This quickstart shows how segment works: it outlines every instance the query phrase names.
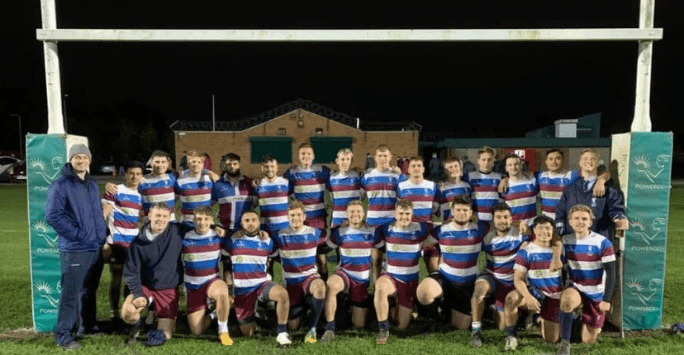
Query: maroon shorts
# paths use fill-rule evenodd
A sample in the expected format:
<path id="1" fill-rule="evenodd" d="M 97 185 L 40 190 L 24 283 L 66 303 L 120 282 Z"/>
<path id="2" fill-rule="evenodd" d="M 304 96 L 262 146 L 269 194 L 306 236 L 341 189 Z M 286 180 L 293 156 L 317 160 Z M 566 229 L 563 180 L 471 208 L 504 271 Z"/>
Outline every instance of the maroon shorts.
<path id="1" fill-rule="evenodd" d="M 434 246 L 428 246 L 423 248 L 422 250 L 424 258 L 427 260 L 433 257 L 439 257 L 440 253 L 436 245 L 432 245 Z"/>
<path id="2" fill-rule="evenodd" d="M 494 303 L 495 307 L 498 312 L 504 312 L 505 300 L 509 292 L 513 291 L 516 287 L 512 284 L 510 285 L 502 283 L 491 274 L 484 272 L 478 276 L 477 280 L 484 279 L 489 283 L 491 291 L 490 296 L 493 292 L 494 298 Z"/>
<path id="3" fill-rule="evenodd" d="M 269 295 L 270 291 L 275 284 L 272 280 L 264 282 L 255 290 L 246 294 L 240 295 L 236 295 L 234 299 L 235 310 L 238 323 L 242 325 L 252 323 L 254 322 L 254 316 L 257 301 L 265 302 L 269 300 Z"/>
<path id="4" fill-rule="evenodd" d="M 198 289 L 194 290 L 187 290 L 186 301 L 186 311 L 188 315 L 195 312 L 206 308 L 208 294 L 208 287 L 216 281 L 221 280 L 218 278 L 214 278 L 204 283 L 203 286 Z"/>
<path id="5" fill-rule="evenodd" d="M 154 312 L 158 318 L 171 319 L 177 319 L 179 300 L 179 292 L 177 288 L 170 288 L 158 290 L 152 290 L 143 285 L 143 293 L 147 298 L 152 297 L 153 301 Z"/>
<path id="6" fill-rule="evenodd" d="M 541 310 L 541 318 L 547 321 L 555 323 L 559 323 L 560 301 L 559 299 L 555 299 L 547 297 L 545 297 L 543 303 Z"/>
<path id="7" fill-rule="evenodd" d="M 395 287 L 396 291 L 395 293 L 397 297 L 397 303 L 404 308 L 413 309 L 415 301 L 418 282 L 416 281 L 408 282 L 404 282 L 396 279 L 388 274 L 384 273 L 380 276 L 384 276 L 388 277 Z"/>
<path id="8" fill-rule="evenodd" d="M 581 297 L 582 305 L 582 320 L 584 324 L 590 327 L 599 329 L 603 327 L 606 318 L 604 313 L 600 311 L 599 304 L 600 306 L 600 301 L 593 301 L 588 297 L 581 291 L 576 289 L 575 287 L 571 286 L 577 290 Z"/>
<path id="9" fill-rule="evenodd" d="M 286 289 L 288 294 L 291 308 L 297 306 L 304 299 L 308 292 L 309 287 L 312 282 L 317 279 L 320 279 L 320 277 L 317 273 L 308 276 L 305 280 L 299 283 L 292 285 L 286 285 Z"/>
<path id="10" fill-rule="evenodd" d="M 369 298 L 368 290 L 369 283 L 363 283 L 356 281 L 349 276 L 344 270 L 339 270 L 334 273 L 341 277 L 344 283 L 345 289 L 349 290 L 349 297 L 352 303 L 359 305 L 353 305 L 358 307 Z"/>

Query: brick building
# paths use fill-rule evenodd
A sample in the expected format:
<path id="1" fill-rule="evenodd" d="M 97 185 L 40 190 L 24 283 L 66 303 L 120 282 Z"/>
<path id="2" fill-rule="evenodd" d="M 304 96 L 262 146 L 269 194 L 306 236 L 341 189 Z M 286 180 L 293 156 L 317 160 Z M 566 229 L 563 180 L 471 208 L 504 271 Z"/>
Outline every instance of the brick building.
<path id="1" fill-rule="evenodd" d="M 214 132 L 211 122 L 178 122 L 173 125 L 175 140 L 175 157 L 176 169 L 180 169 L 178 163 L 184 151 L 191 150 L 206 151 L 213 162 L 212 170 L 220 174 L 219 162 L 222 156 L 230 152 L 240 155 L 242 173 L 252 177 L 261 177 L 260 162 L 264 154 L 274 155 L 281 164 L 280 175 L 292 164 L 297 164 L 297 148 L 301 143 L 308 142 L 313 145 L 316 157 L 315 162 L 323 164 L 335 169 L 334 161 L 337 151 L 342 148 L 351 148 L 354 153 L 353 167 L 364 168 L 366 153 L 374 154 L 376 147 L 381 144 L 389 145 L 394 157 L 418 155 L 418 147 L 420 126 L 412 122 L 406 123 L 382 123 L 362 122 L 358 119 L 335 111 L 310 101 L 297 100 L 255 116 L 235 122 L 218 122 Z"/>

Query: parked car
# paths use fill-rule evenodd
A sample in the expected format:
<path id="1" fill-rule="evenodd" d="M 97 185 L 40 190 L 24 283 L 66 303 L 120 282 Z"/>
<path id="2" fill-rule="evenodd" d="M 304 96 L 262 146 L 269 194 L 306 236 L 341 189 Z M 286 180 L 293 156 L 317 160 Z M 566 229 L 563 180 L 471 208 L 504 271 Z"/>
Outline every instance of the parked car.
<path id="1" fill-rule="evenodd" d="M 10 181 L 16 183 L 25 183 L 27 180 L 27 175 L 26 162 L 27 161 L 23 160 L 18 163 L 17 163 L 11 168 L 10 177 Z"/>
<path id="2" fill-rule="evenodd" d="M 10 171 L 12 167 L 21 161 L 20 159 L 10 156 L 0 156 L 0 181 L 10 181 Z"/>
<path id="3" fill-rule="evenodd" d="M 103 162 L 100 166 L 98 172 L 102 174 L 112 174 L 115 170 L 116 168 L 114 163 L 110 161 L 111 162 Z"/>

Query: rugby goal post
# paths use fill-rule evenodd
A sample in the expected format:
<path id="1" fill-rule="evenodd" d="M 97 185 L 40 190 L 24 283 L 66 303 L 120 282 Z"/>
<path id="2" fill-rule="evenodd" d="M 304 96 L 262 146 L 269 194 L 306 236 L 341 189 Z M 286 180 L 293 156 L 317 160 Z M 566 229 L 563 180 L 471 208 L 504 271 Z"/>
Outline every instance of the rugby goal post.
<path id="1" fill-rule="evenodd" d="M 651 132 L 650 105 L 651 72 L 654 41 L 661 40 L 663 36 L 663 28 L 654 28 L 655 0 L 640 0 L 639 28 L 588 28 L 566 29 L 428 29 L 414 30 L 410 29 L 336 30 L 315 29 L 301 30 L 226 30 L 126 29 L 62 29 L 57 27 L 55 0 L 41 0 L 42 28 L 37 29 L 36 39 L 43 42 L 46 82 L 48 117 L 48 134 L 65 134 L 62 112 L 62 102 L 58 48 L 59 41 L 99 42 L 484 42 L 525 42 L 570 41 L 637 41 L 638 49 L 634 115 L 631 126 L 631 132 Z M 626 175 L 625 180 L 621 180 L 621 185 L 626 184 Z M 630 164 L 628 159 L 625 163 Z"/>

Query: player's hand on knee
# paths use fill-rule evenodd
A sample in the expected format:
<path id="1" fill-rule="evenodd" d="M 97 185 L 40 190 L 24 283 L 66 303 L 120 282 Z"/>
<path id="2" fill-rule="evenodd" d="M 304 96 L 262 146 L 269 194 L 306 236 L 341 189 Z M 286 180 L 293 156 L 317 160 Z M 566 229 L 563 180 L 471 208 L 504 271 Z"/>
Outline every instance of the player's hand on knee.
<path id="1" fill-rule="evenodd" d="M 527 309 L 534 312 L 540 312 L 541 310 L 541 306 L 538 300 L 533 297 L 527 296 L 525 296 L 525 304 Z"/>

